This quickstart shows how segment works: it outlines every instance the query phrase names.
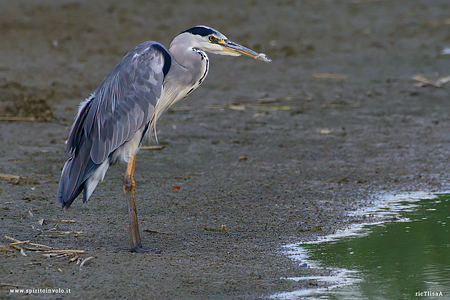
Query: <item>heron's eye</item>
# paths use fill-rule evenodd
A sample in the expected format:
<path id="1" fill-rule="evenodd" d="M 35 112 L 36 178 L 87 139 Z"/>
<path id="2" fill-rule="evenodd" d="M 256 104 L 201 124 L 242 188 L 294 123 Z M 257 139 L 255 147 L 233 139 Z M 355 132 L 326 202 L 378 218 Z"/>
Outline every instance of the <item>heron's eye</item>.
<path id="1" fill-rule="evenodd" d="M 213 42 L 217 39 L 213 36 L 209 36 L 209 40 L 212 42 Z"/>

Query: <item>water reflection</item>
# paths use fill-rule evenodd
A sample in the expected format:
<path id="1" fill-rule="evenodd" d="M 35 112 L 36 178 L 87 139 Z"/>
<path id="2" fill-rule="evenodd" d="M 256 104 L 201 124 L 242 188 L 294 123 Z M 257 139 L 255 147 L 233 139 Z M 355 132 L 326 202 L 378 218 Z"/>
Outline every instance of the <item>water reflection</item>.
<path id="1" fill-rule="evenodd" d="M 330 267 L 336 270 L 337 277 L 315 279 L 325 281 L 329 284 L 327 289 L 312 289 L 274 295 L 274 298 L 289 299 L 303 298 L 308 299 L 410 299 L 418 297 L 443 295 L 439 299 L 450 298 L 450 239 L 448 222 L 450 222 L 450 194 L 433 195 L 409 194 L 392 198 L 373 209 L 361 213 L 384 217 L 388 216 L 390 220 L 368 224 L 360 224 L 346 231 L 325 238 L 313 243 L 288 246 L 290 255 L 303 263 L 307 262 L 313 268 Z M 313 278 L 299 277 L 290 280 L 308 280 Z"/>

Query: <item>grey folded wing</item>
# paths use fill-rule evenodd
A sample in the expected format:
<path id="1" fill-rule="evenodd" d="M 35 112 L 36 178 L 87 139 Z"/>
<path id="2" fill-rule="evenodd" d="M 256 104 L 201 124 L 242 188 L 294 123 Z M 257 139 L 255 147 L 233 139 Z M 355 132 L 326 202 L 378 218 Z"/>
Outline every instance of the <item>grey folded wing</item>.
<path id="1" fill-rule="evenodd" d="M 91 97 L 86 110 L 81 109 L 68 140 L 66 152 L 76 152 L 84 139 L 91 141 L 90 156 L 94 163 L 99 164 L 105 160 L 111 153 L 124 143 L 132 138 L 135 132 L 147 124 L 151 117 L 155 106 L 162 93 L 164 77 L 168 63 L 170 68 L 170 57 L 165 49 L 161 44 L 154 42 L 145 42 L 129 52 L 103 81 Z"/>

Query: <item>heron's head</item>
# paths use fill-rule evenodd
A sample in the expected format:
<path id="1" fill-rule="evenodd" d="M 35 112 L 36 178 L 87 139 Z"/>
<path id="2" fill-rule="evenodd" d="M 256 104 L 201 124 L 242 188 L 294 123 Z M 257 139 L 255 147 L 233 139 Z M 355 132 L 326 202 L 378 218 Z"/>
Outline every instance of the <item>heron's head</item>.
<path id="1" fill-rule="evenodd" d="M 200 25 L 182 32 L 176 39 L 180 38 L 191 46 L 210 53 L 222 55 L 236 56 L 245 55 L 249 56 L 255 59 L 267 62 L 271 61 L 269 57 L 263 53 L 258 53 L 231 41 L 224 35 L 215 29 L 206 26 Z"/>

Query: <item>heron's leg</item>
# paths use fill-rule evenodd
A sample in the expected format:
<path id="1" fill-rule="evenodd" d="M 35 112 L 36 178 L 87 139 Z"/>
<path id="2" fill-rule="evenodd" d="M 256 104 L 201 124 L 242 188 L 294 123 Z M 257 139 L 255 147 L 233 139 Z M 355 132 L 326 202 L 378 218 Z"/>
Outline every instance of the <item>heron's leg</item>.
<path id="1" fill-rule="evenodd" d="M 140 236 L 136 209 L 135 202 L 134 192 L 135 188 L 134 174 L 136 154 L 130 157 L 127 167 L 124 179 L 124 183 L 123 187 L 128 210 L 129 222 L 129 226 L 131 238 L 132 246 L 130 250 L 133 252 L 146 252 L 147 249 L 143 248 L 140 240 Z"/>

